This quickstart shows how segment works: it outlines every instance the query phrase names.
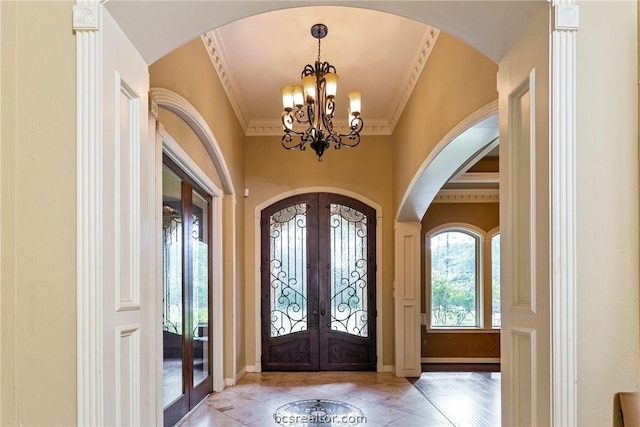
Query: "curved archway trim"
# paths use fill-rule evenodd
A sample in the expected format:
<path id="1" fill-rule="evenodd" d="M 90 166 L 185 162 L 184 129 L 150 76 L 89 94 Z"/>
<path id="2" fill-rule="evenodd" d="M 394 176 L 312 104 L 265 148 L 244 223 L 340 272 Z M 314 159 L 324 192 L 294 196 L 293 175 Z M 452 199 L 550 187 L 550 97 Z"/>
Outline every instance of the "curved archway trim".
<path id="1" fill-rule="evenodd" d="M 176 93 L 164 88 L 152 87 L 150 91 L 152 101 L 159 107 L 163 107 L 177 115 L 187 123 L 196 134 L 204 146 L 215 167 L 220 179 L 225 194 L 234 194 L 234 188 L 230 174 L 222 152 L 215 137 L 205 119 L 193 105 L 183 97 Z"/>
<path id="2" fill-rule="evenodd" d="M 474 154 L 498 137 L 498 125 L 497 121 L 498 101 L 495 100 L 474 112 L 449 131 L 438 143 L 427 157 L 416 173 L 408 187 L 400 204 L 396 217 L 396 221 L 420 221 L 440 189 L 456 170 L 460 167 Z"/>

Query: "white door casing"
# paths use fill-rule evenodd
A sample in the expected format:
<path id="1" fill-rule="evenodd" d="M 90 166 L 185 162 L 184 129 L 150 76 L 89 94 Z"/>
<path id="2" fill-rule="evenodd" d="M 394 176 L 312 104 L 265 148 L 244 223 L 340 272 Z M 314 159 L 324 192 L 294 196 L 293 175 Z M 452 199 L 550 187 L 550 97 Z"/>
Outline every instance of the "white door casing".
<path id="1" fill-rule="evenodd" d="M 550 130 L 549 105 L 550 101 L 549 70 L 550 37 L 549 30 L 549 11 L 543 11 L 523 36 L 499 64 L 498 83 L 500 118 L 500 168 L 501 172 L 500 193 L 501 255 L 501 311 L 502 321 L 501 344 L 502 382 L 502 421 L 504 425 L 525 426 L 551 425 L 551 403 L 550 252 L 551 231 L 548 212 L 550 208 L 550 178 L 549 159 Z"/>

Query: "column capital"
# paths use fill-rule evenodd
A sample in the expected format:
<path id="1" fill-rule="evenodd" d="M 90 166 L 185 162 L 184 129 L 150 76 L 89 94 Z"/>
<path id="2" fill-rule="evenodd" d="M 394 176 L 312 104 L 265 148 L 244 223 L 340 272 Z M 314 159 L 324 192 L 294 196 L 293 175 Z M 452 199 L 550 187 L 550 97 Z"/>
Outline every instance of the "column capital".
<path id="1" fill-rule="evenodd" d="M 73 30 L 77 32 L 80 31 L 98 31 L 100 21 L 99 17 L 100 11 L 100 4 L 96 3 L 91 4 L 78 4 L 73 6 Z"/>
<path id="2" fill-rule="evenodd" d="M 554 30 L 564 30 L 577 31 L 579 28 L 579 6 L 575 4 L 568 4 L 562 3 L 554 5 L 555 18 L 554 21 L 555 21 Z"/>

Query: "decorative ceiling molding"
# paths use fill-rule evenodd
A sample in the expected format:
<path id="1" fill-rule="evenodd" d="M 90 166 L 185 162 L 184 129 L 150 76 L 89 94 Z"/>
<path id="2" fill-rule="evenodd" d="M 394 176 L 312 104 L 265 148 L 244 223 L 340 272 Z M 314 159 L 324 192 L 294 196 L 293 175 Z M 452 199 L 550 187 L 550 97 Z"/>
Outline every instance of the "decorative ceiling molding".
<path id="1" fill-rule="evenodd" d="M 461 175 L 453 177 L 449 182 L 450 183 L 478 184 L 499 184 L 500 180 L 500 176 L 499 172 L 467 172 Z"/>
<path id="2" fill-rule="evenodd" d="M 212 30 L 200 36 L 208 53 L 213 66 L 224 88 L 230 103 L 246 136 L 282 136 L 282 124 L 280 119 L 268 120 L 250 120 L 247 110 L 233 88 L 237 85 L 229 71 L 229 62 L 222 39 L 218 30 Z M 417 55 L 405 88 L 393 104 L 395 108 L 390 109 L 394 112 L 389 119 L 366 119 L 361 135 L 391 135 L 397 123 L 400 118 L 436 42 L 440 30 L 431 26 L 427 26 L 423 40 L 420 44 L 421 48 Z M 338 121 L 335 127 L 341 133 L 348 133 L 346 119 L 342 123 Z"/>
<path id="3" fill-rule="evenodd" d="M 415 64 L 412 68 L 412 71 L 407 84 L 400 98 L 397 102 L 396 107 L 389 126 L 392 132 L 400 118 L 418 80 L 428 59 L 440 33 L 439 29 L 429 26 L 428 26 L 421 44 L 422 47 L 415 59 Z"/>
<path id="4" fill-rule="evenodd" d="M 451 189 L 449 190 L 442 190 L 437 194 L 432 203 L 499 203 L 499 190 L 495 189 L 491 189 L 471 190 L 467 189 L 461 190 Z"/>
<path id="5" fill-rule="evenodd" d="M 203 42 L 211 60 L 212 64 L 218 75 L 220 80 L 239 122 L 245 133 L 248 125 L 247 120 L 247 115 L 246 110 L 239 100 L 234 91 L 235 83 L 232 76 L 225 71 L 229 69 L 227 56 L 221 39 L 217 30 L 212 30 L 200 36 Z"/>

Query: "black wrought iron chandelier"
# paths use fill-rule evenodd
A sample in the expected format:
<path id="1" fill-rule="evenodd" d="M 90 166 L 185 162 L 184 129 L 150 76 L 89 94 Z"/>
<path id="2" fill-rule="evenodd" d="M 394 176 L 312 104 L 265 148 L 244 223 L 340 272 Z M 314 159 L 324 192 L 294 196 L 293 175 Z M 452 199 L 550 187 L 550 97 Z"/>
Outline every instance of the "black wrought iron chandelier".
<path id="1" fill-rule="evenodd" d="M 361 91 L 351 91 L 348 95 L 349 101 L 348 118 L 347 123 L 349 132 L 345 134 L 338 133 L 334 128 L 335 99 L 337 92 L 338 75 L 334 66 L 327 62 L 321 62 L 321 39 L 327 35 L 329 29 L 323 24 L 316 24 L 310 28 L 312 36 L 318 40 L 318 56 L 314 66 L 307 64 L 301 73 L 302 85 L 284 86 L 282 90 L 283 106 L 282 121 L 284 133 L 281 142 L 284 148 L 305 150 L 308 144 L 316 153 L 319 161 L 325 152 L 332 144 L 337 150 L 344 146 L 353 148 L 360 143 L 360 133 L 363 127 L 363 121 L 360 116 L 361 110 Z M 300 125 L 306 125 L 306 129 L 299 131 L 294 129 L 294 123 Z"/>

